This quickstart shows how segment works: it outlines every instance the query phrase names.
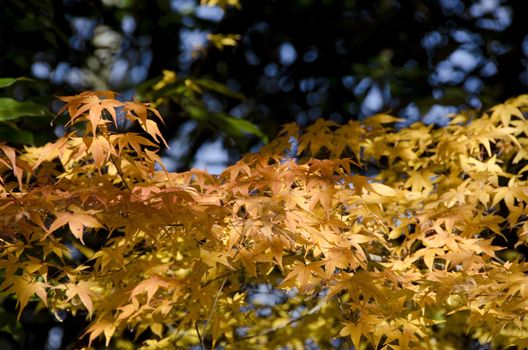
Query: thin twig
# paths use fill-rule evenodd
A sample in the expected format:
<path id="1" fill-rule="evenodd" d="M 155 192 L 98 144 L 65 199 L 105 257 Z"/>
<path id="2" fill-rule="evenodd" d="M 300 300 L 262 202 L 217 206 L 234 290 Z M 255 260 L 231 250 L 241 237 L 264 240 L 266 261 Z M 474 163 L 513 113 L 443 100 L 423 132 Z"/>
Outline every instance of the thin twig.
<path id="1" fill-rule="evenodd" d="M 20 201 L 16 197 L 12 192 L 6 189 L 6 191 L 18 205 L 22 208 L 24 208 Z"/>
<path id="2" fill-rule="evenodd" d="M 218 301 L 221 293 L 226 283 L 228 278 L 232 273 L 228 273 L 223 279 L 220 287 L 217 292 L 210 312 L 207 320 L 203 328 L 202 334 L 205 335 L 217 306 Z M 244 234 L 239 246 L 236 250 L 234 255 L 232 259 L 234 260 L 239 253 L 240 248 L 247 239 L 247 235 Z M 201 350 L 205 350 L 203 338 L 199 331 L 197 324 L 195 324 L 196 331 L 198 335 L 200 342 Z M 211 281 L 207 282 L 210 283 Z"/>
<path id="3" fill-rule="evenodd" d="M 227 275 L 223 280 L 221 285 L 216 294 L 215 297 L 212 308 L 210 312 L 207 320 L 204 326 L 203 330 L 203 334 L 205 334 L 209 325 L 216 308 L 220 295 L 227 281 Z M 203 343 L 204 342 L 201 342 L 202 348 L 202 350 L 204 350 Z"/>
<path id="4" fill-rule="evenodd" d="M 130 192 L 131 191 L 132 191 L 131 187 L 129 185 L 126 181 L 123 174 L 121 169 L 120 166 L 119 167 L 111 156 L 110 159 L 110 160 L 112 163 L 116 168 L 118 174 L 121 180 Z"/>
<path id="5" fill-rule="evenodd" d="M 205 350 L 204 342 L 199 330 L 198 323 L 195 323 L 195 330 L 199 339 L 201 350 Z"/>
<path id="6" fill-rule="evenodd" d="M 242 341 L 257 337 L 268 335 L 272 334 L 294 323 L 312 315 L 313 315 L 321 309 L 323 305 L 321 301 L 316 304 L 313 308 L 307 311 L 306 313 L 299 316 L 291 319 L 285 322 L 278 326 L 269 329 L 259 333 L 254 334 L 250 334 L 237 338 L 237 341 Z"/>

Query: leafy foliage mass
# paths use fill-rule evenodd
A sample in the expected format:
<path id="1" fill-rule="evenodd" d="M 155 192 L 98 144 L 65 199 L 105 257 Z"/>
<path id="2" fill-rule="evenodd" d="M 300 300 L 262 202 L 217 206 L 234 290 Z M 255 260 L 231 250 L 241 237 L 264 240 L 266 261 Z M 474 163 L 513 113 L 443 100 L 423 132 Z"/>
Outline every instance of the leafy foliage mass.
<path id="1" fill-rule="evenodd" d="M 165 171 L 156 150 L 164 142 L 156 121 L 163 121 L 156 109 L 136 101 L 120 103 L 113 92 L 99 91 L 61 98 L 69 118 L 65 136 L 42 147 L 27 147 L 21 152 L 1 144 L 0 251 L 1 290 L 16 297 L 19 316 L 30 302 L 44 306 L 57 315 L 68 312 L 85 316 L 92 321 L 83 338 L 91 347 L 102 338 L 107 346 L 125 338 L 128 329 L 141 338 L 143 349 L 179 349 L 196 345 L 208 347 L 276 349 L 285 346 L 302 349 L 306 342 L 315 342 L 322 348 L 331 348 L 330 338 L 344 339 L 359 349 L 366 345 L 383 349 L 454 349 L 464 334 L 499 347 L 528 345 L 527 303 L 528 289 L 527 265 L 522 252 L 528 240 L 527 202 L 528 128 L 523 112 L 528 106 L 528 95 L 514 98 L 483 113 L 469 112 L 451 116 L 451 124 L 441 129 L 419 123 L 395 130 L 396 118 L 382 114 L 341 126 L 321 119 L 304 130 L 288 123 L 278 137 L 256 153 L 248 155 L 216 177 L 198 169 L 176 174 Z M 275 304 L 255 296 L 260 287 L 283 291 Z"/>

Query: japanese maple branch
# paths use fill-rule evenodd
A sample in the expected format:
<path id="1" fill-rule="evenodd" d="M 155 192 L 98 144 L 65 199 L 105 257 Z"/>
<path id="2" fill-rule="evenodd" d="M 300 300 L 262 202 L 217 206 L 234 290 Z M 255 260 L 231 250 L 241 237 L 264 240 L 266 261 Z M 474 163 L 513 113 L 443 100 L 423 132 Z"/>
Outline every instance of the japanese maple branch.
<path id="1" fill-rule="evenodd" d="M 118 166 L 113 158 L 114 157 L 110 157 L 110 160 L 115 167 L 116 167 L 117 173 L 119 176 L 121 180 L 129 191 L 133 191 L 132 190 L 128 183 L 125 179 L 120 166 Z"/>

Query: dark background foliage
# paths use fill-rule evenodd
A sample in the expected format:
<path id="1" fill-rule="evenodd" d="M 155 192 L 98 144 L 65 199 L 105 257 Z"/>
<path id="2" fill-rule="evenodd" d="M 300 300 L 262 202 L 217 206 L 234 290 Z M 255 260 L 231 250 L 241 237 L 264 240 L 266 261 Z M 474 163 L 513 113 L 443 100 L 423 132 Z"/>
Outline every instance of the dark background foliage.
<path id="1" fill-rule="evenodd" d="M 528 3 L 521 1 L 482 0 L 478 1 L 446 0 L 414 1 L 368 0 L 319 1 L 311 0 L 243 1 L 241 8 L 203 8 L 193 0 L 133 1 L 129 0 L 80 1 L 8 1 L 0 14 L 0 76 L 31 76 L 38 79 L 39 94 L 48 98 L 54 94 L 70 94 L 85 89 L 112 89 L 131 96 L 144 82 L 161 76 L 163 70 L 174 70 L 180 78 L 206 78 L 222 83 L 246 96 L 243 101 L 207 91 L 199 99 L 210 115 L 199 117 L 188 112 L 179 98 L 161 107 L 168 121 L 164 132 L 168 139 L 178 137 L 185 140 L 175 144 L 178 150 L 171 153 L 174 168 L 183 169 L 195 164 L 198 151 L 203 144 L 216 140 L 223 143 L 230 157 L 221 156 L 222 162 L 232 161 L 259 143 L 259 138 L 236 134 L 216 123 L 214 113 L 222 112 L 252 121 L 271 137 L 284 122 L 295 121 L 304 124 L 321 117 L 343 122 L 383 111 L 406 117 L 409 121 L 420 120 L 442 124 L 444 114 L 463 108 L 483 108 L 525 91 L 528 80 L 527 66 L 528 40 L 523 14 L 528 10 Z M 206 33 L 240 34 L 239 46 L 221 49 L 207 43 Z M 18 98 L 24 98 L 23 89 L 18 89 Z"/>

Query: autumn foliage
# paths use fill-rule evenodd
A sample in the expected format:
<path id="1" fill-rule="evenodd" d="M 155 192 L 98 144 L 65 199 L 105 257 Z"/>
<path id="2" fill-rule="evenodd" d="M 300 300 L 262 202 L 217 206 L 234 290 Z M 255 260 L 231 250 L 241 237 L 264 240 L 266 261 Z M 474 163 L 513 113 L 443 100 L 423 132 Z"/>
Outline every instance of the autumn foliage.
<path id="1" fill-rule="evenodd" d="M 140 337 L 142 349 L 180 349 L 198 345 L 205 349 L 219 345 L 231 349 L 277 349 L 286 346 L 302 350 L 308 341 L 330 350 L 332 339 L 345 341 L 359 349 L 455 349 L 466 336 L 499 347 L 528 347 L 528 267 L 523 253 L 528 242 L 528 181 L 528 124 L 522 111 L 528 110 L 528 96 L 516 97 L 483 113 L 467 112 L 451 116 L 449 125 L 441 128 L 420 123 L 399 129 L 395 127 L 399 119 L 383 114 L 341 125 L 322 119 L 304 129 L 291 124 L 257 153 L 248 155 L 216 177 L 198 169 L 176 174 L 164 170 L 157 151 L 165 142 L 157 125 L 163 121 L 157 110 L 137 101 L 119 102 L 113 92 L 98 91 L 62 98 L 69 119 L 65 136 L 40 148 L 28 147 L 21 151 L 0 144 L 1 181 L 0 204 L 0 291 L 16 297 L 19 316 L 25 308 L 46 306 L 52 314 L 70 313 L 84 315 L 90 322 L 80 346 L 94 346 L 101 340 L 107 346 Z M 268 300 L 258 296 L 263 287 L 269 292 Z"/>

